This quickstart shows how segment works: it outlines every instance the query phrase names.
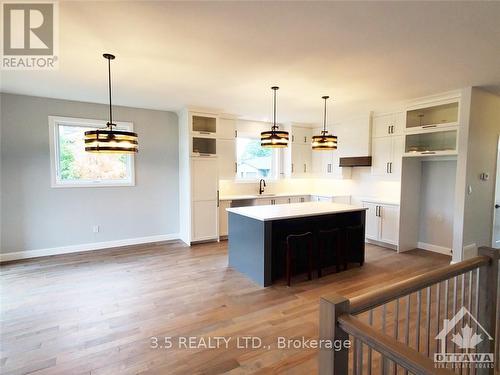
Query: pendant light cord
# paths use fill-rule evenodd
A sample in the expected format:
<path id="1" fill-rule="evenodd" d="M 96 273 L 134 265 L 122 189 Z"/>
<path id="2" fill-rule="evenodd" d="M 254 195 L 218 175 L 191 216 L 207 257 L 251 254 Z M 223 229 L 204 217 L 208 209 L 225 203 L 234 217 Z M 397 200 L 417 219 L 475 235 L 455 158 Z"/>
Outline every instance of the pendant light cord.
<path id="1" fill-rule="evenodd" d="M 109 117 L 110 119 L 109 124 L 108 124 L 112 131 L 113 122 L 112 117 L 112 101 L 111 82 L 111 73 L 110 64 L 111 60 L 109 58 L 108 61 L 108 81 L 109 101 Z"/>
<path id="2" fill-rule="evenodd" d="M 324 100 L 324 129 L 322 133 L 325 134 L 327 133 L 326 125 L 327 111 L 327 98 L 328 100 L 329 96 L 324 96 L 322 97 Z"/>

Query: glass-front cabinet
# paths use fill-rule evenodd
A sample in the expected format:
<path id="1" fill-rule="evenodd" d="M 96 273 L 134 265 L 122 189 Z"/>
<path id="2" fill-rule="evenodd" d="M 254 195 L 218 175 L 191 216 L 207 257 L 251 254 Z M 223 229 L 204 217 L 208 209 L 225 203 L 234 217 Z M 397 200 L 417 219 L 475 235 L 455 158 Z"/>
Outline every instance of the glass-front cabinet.
<path id="1" fill-rule="evenodd" d="M 453 155 L 457 154 L 457 141 L 458 129 L 451 129 L 449 130 L 437 130 L 418 133 L 406 134 L 405 151 L 405 156 L 445 155 Z"/>
<path id="2" fill-rule="evenodd" d="M 408 110 L 406 118 L 406 131 L 415 131 L 436 128 L 454 126 L 458 125 L 459 119 L 459 101 L 451 101 L 453 102 L 448 102 L 420 108 Z"/>

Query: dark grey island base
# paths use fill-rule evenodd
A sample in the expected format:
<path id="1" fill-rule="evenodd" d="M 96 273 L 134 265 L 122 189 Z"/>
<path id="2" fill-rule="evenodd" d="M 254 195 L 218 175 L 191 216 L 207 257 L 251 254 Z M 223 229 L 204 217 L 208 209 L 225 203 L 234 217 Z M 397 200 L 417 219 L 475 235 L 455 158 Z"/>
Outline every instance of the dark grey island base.
<path id="1" fill-rule="evenodd" d="M 344 233 L 347 227 L 362 225 L 362 230 L 350 235 L 347 243 L 343 241 L 342 246 L 347 252 L 348 260 L 362 265 L 364 261 L 365 209 L 348 205 L 324 202 L 312 202 L 284 205 L 249 207 L 228 209 L 229 225 L 229 266 L 246 275 L 261 286 L 268 286 L 283 276 L 285 263 L 283 242 L 287 235 L 338 228 Z M 297 254 L 298 258 L 294 261 L 298 271 L 305 270 L 307 263 L 306 254 Z M 327 252 L 323 257 L 323 267 L 333 266 L 333 257 Z M 315 257 L 318 252 L 314 251 Z"/>

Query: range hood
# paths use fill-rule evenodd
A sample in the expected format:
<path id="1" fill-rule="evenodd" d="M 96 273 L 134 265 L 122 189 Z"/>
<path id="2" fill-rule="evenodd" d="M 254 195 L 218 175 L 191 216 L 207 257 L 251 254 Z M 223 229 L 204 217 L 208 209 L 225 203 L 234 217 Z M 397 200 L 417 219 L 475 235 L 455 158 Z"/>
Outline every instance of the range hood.
<path id="1" fill-rule="evenodd" d="M 339 166 L 342 167 L 367 167 L 372 166 L 372 157 L 370 156 L 364 156 L 362 157 L 341 157 L 340 159 Z"/>

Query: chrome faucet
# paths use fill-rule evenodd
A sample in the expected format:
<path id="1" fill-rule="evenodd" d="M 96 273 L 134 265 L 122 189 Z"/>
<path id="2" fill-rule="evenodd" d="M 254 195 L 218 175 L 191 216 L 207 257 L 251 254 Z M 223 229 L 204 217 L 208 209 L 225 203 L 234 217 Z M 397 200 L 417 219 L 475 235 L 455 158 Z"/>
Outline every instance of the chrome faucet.
<path id="1" fill-rule="evenodd" d="M 266 183 L 264 179 L 260 179 L 259 184 L 259 195 L 261 195 L 264 191 L 265 186 L 266 188 Z"/>

